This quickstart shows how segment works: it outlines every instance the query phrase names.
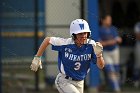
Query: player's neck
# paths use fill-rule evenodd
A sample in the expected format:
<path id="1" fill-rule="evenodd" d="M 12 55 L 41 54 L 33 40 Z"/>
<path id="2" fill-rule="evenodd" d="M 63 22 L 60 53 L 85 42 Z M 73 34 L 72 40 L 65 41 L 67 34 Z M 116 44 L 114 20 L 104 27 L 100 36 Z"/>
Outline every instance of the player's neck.
<path id="1" fill-rule="evenodd" d="M 84 44 L 77 43 L 75 43 L 77 47 L 80 47 Z"/>
<path id="2" fill-rule="evenodd" d="M 77 47 L 81 47 L 82 45 L 86 43 L 86 41 L 83 42 L 75 40 L 76 41 L 74 41 Z"/>

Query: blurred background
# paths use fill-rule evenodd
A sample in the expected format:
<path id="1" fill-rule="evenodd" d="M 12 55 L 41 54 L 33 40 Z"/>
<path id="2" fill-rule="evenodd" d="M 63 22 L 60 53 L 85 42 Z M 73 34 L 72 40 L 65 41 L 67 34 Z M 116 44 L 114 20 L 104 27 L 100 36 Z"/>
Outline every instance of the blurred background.
<path id="1" fill-rule="evenodd" d="M 89 23 L 92 33 L 92 38 L 97 41 L 99 37 L 98 34 L 98 30 L 100 25 L 101 17 L 106 14 L 110 14 L 112 17 L 113 25 L 117 27 L 118 32 L 122 39 L 122 43 L 120 45 L 120 71 L 121 85 L 122 93 L 140 93 L 140 84 L 135 84 L 136 82 L 134 74 L 135 55 L 134 54 L 135 45 L 137 41 L 134 31 L 134 27 L 137 22 L 140 22 L 140 0 L 0 0 L 0 33 L 1 31 L 0 46 L 1 47 L 0 54 L 1 58 L 0 65 L 0 93 L 49 93 L 47 92 L 54 93 L 58 93 L 54 85 L 54 81 L 56 76 L 59 72 L 57 68 L 57 52 L 52 51 L 50 45 L 46 50 L 42 57 L 43 69 L 38 71 L 37 73 L 32 72 L 29 67 L 33 58 L 36 53 L 39 46 L 43 40 L 47 36 L 66 37 L 70 37 L 69 32 L 69 26 L 72 20 L 79 18 L 86 19 Z M 112 93 L 108 87 L 105 81 L 104 77 L 103 72 L 99 70 L 96 72 L 98 79 L 98 88 L 94 82 L 93 76 L 89 74 L 86 79 L 85 86 L 85 93 L 90 93 L 88 90 L 90 87 L 97 88 L 99 93 Z M 94 74 L 94 71 L 90 72 Z"/>

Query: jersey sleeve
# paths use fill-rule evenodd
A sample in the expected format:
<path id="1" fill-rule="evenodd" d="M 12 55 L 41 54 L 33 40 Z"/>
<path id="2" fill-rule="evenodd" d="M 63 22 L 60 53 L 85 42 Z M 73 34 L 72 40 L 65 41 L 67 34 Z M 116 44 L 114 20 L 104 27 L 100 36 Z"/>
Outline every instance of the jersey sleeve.
<path id="1" fill-rule="evenodd" d="M 95 53 L 94 52 L 94 48 L 93 50 L 91 62 L 95 64 L 96 64 L 97 59 Z M 93 47 L 96 46 L 96 42 L 93 40 L 89 40 L 89 44 L 92 44 Z"/>
<path id="2" fill-rule="evenodd" d="M 96 46 L 96 42 L 93 40 L 89 39 L 88 43 L 89 41 L 89 45 L 90 43 L 93 47 Z"/>
<path id="3" fill-rule="evenodd" d="M 64 45 L 68 45 L 69 44 L 71 39 L 70 38 L 66 39 L 58 37 L 50 37 L 50 41 L 49 42 L 52 46 L 52 50 L 61 51 L 62 50 Z"/>

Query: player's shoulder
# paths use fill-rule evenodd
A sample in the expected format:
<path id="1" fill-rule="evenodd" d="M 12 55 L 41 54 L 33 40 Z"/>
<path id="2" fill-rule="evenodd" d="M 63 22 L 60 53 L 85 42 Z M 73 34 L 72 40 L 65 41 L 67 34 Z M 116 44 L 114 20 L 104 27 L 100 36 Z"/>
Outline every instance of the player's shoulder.
<path id="1" fill-rule="evenodd" d="M 67 38 L 55 37 L 50 37 L 50 43 L 53 45 L 58 45 L 56 46 L 65 45 L 72 44 L 73 42 L 72 38 Z"/>
<path id="2" fill-rule="evenodd" d="M 87 43 L 92 45 L 96 45 L 96 42 L 92 39 L 87 39 Z"/>

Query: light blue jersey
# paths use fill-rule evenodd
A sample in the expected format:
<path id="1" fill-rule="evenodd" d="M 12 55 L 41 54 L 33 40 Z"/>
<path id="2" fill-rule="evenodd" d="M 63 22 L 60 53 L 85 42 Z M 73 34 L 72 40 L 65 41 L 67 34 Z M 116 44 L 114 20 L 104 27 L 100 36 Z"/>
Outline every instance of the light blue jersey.
<path id="1" fill-rule="evenodd" d="M 92 63 L 96 63 L 96 56 L 93 49 L 93 45 L 95 45 L 96 44 L 94 40 L 89 40 L 88 38 L 87 42 L 88 43 L 81 46 L 82 47 L 77 47 L 72 38 L 65 39 L 56 37 L 51 37 L 50 42 L 52 45 L 52 50 L 58 51 L 58 65 L 60 72 L 74 79 L 81 80 L 83 80 L 89 71 L 90 69 L 90 64 Z"/>

